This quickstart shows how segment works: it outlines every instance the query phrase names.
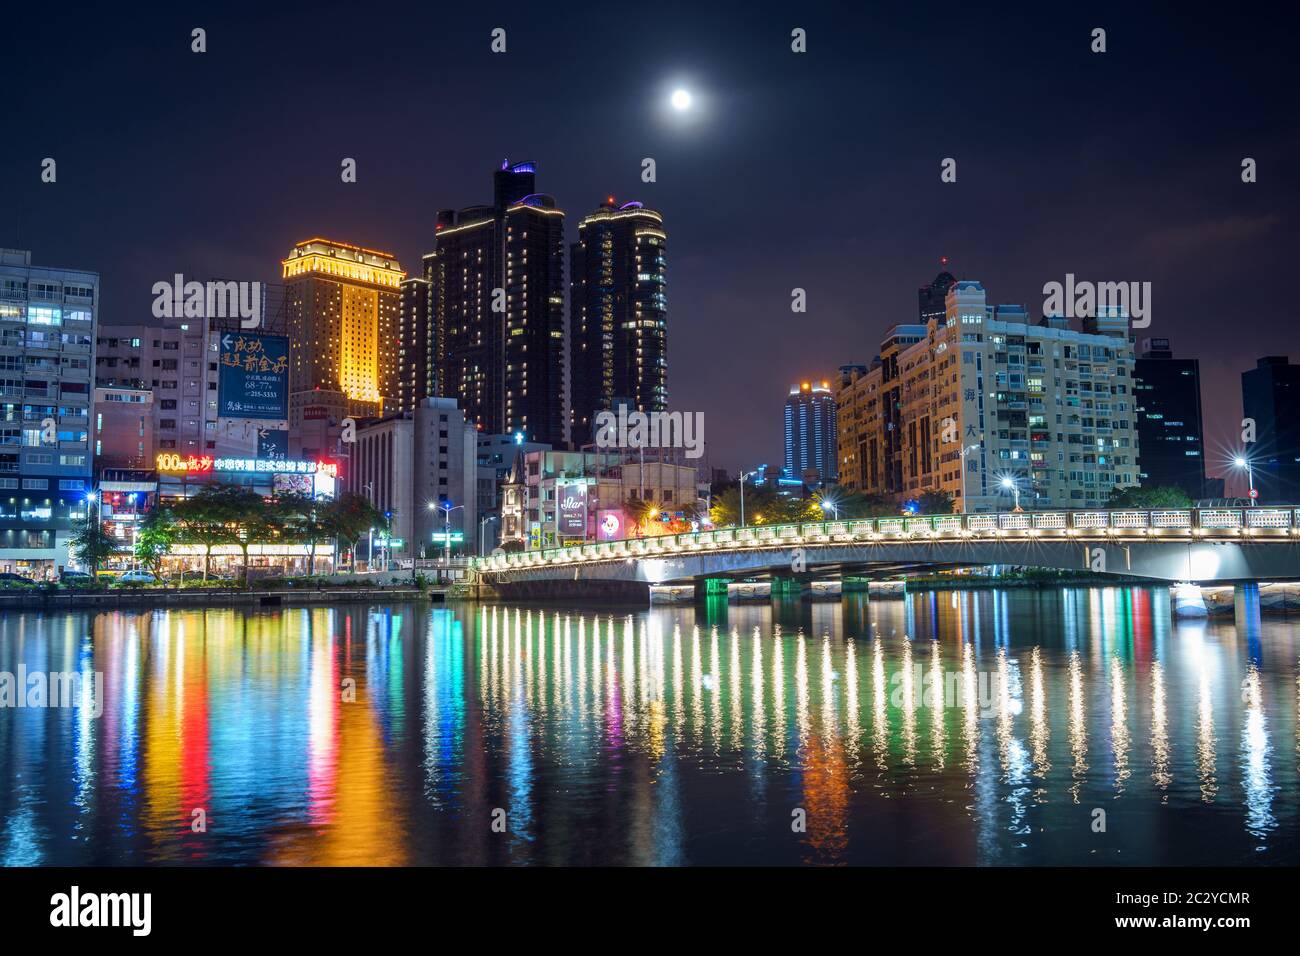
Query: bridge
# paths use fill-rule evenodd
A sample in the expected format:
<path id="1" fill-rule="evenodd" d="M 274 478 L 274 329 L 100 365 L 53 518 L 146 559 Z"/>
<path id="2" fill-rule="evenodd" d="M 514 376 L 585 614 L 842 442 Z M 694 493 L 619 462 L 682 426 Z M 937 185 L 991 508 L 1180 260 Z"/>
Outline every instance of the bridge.
<path id="1" fill-rule="evenodd" d="M 1086 511 L 1036 511 L 883 518 L 753 526 L 576 545 L 475 559 L 471 568 L 480 593 L 519 599 L 648 599 L 652 587 L 691 586 L 698 590 L 708 581 L 794 580 L 806 584 L 830 578 L 887 578 L 901 574 L 976 566 L 1015 566 L 1085 572 L 1170 583 L 1231 584 L 1300 579 L 1300 506 L 1233 509 Z"/>

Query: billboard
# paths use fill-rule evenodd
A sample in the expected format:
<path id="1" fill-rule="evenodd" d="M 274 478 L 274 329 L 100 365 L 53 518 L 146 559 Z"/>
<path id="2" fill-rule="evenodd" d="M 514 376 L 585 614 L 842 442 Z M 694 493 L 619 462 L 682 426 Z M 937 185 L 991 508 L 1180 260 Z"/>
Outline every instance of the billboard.
<path id="1" fill-rule="evenodd" d="M 259 428 L 257 434 L 257 457 L 263 459 L 286 459 L 288 454 L 289 434 L 288 430 Z"/>
<path id="2" fill-rule="evenodd" d="M 612 509 L 598 511 L 597 530 L 597 538 L 601 541 L 621 540 L 624 536 L 624 518 L 622 510 Z"/>
<path id="3" fill-rule="evenodd" d="M 284 336 L 238 332 L 225 332 L 220 335 L 218 354 L 218 417 L 271 420 L 285 420 L 288 415 L 289 339 Z"/>
<path id="4" fill-rule="evenodd" d="M 562 484 L 559 488 L 558 532 L 562 535 L 580 535 L 585 536 L 587 508 L 587 483 Z"/>

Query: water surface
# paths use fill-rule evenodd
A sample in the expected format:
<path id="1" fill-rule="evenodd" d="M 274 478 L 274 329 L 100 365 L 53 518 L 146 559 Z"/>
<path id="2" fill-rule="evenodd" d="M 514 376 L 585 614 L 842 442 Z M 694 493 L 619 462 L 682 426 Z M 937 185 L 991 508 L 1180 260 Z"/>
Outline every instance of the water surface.
<path id="1" fill-rule="evenodd" d="M 102 673 L 102 707 L 0 709 L 0 862 L 7 864 L 1279 864 L 1300 862 L 1297 837 L 1297 644 L 1292 619 L 1174 624 L 1164 590 L 1115 588 L 913 594 L 900 601 L 847 595 L 842 603 L 625 610 L 485 605 L 327 606 L 253 613 L 235 609 L 0 615 L 0 671 Z"/>

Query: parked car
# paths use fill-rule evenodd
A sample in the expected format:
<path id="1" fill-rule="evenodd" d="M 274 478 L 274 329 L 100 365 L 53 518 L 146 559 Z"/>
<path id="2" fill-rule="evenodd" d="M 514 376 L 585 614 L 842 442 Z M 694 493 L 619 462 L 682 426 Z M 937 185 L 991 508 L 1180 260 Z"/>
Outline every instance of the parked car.
<path id="1" fill-rule="evenodd" d="M 157 583 L 158 579 L 150 572 L 143 570 L 131 570 L 123 573 L 118 579 L 118 583 L 129 583 L 152 584 Z"/>
<path id="2" fill-rule="evenodd" d="M 35 580 L 13 572 L 0 572 L 0 583 L 6 582 L 13 583 L 34 584 Z"/>

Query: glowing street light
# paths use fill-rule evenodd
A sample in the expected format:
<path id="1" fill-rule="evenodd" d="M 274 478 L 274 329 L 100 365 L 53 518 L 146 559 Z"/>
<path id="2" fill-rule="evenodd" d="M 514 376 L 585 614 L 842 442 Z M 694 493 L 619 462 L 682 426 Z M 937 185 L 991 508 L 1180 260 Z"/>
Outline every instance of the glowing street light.
<path id="1" fill-rule="evenodd" d="M 1012 491 L 1014 498 L 1014 503 L 1013 512 L 1019 512 L 1022 510 L 1019 504 L 1019 489 L 1016 480 L 1010 476 L 1003 476 L 1000 482 L 1003 488 Z"/>
<path id="2" fill-rule="evenodd" d="M 1233 464 L 1236 468 L 1246 470 L 1248 478 L 1250 503 L 1252 507 L 1256 504 L 1257 494 L 1254 487 L 1253 480 L 1253 466 L 1250 460 L 1246 456 L 1239 455 L 1234 458 Z"/>
<path id="3" fill-rule="evenodd" d="M 835 520 L 839 520 L 837 504 L 833 501 L 829 500 L 822 500 L 821 506 L 824 511 L 831 511 Z"/>

